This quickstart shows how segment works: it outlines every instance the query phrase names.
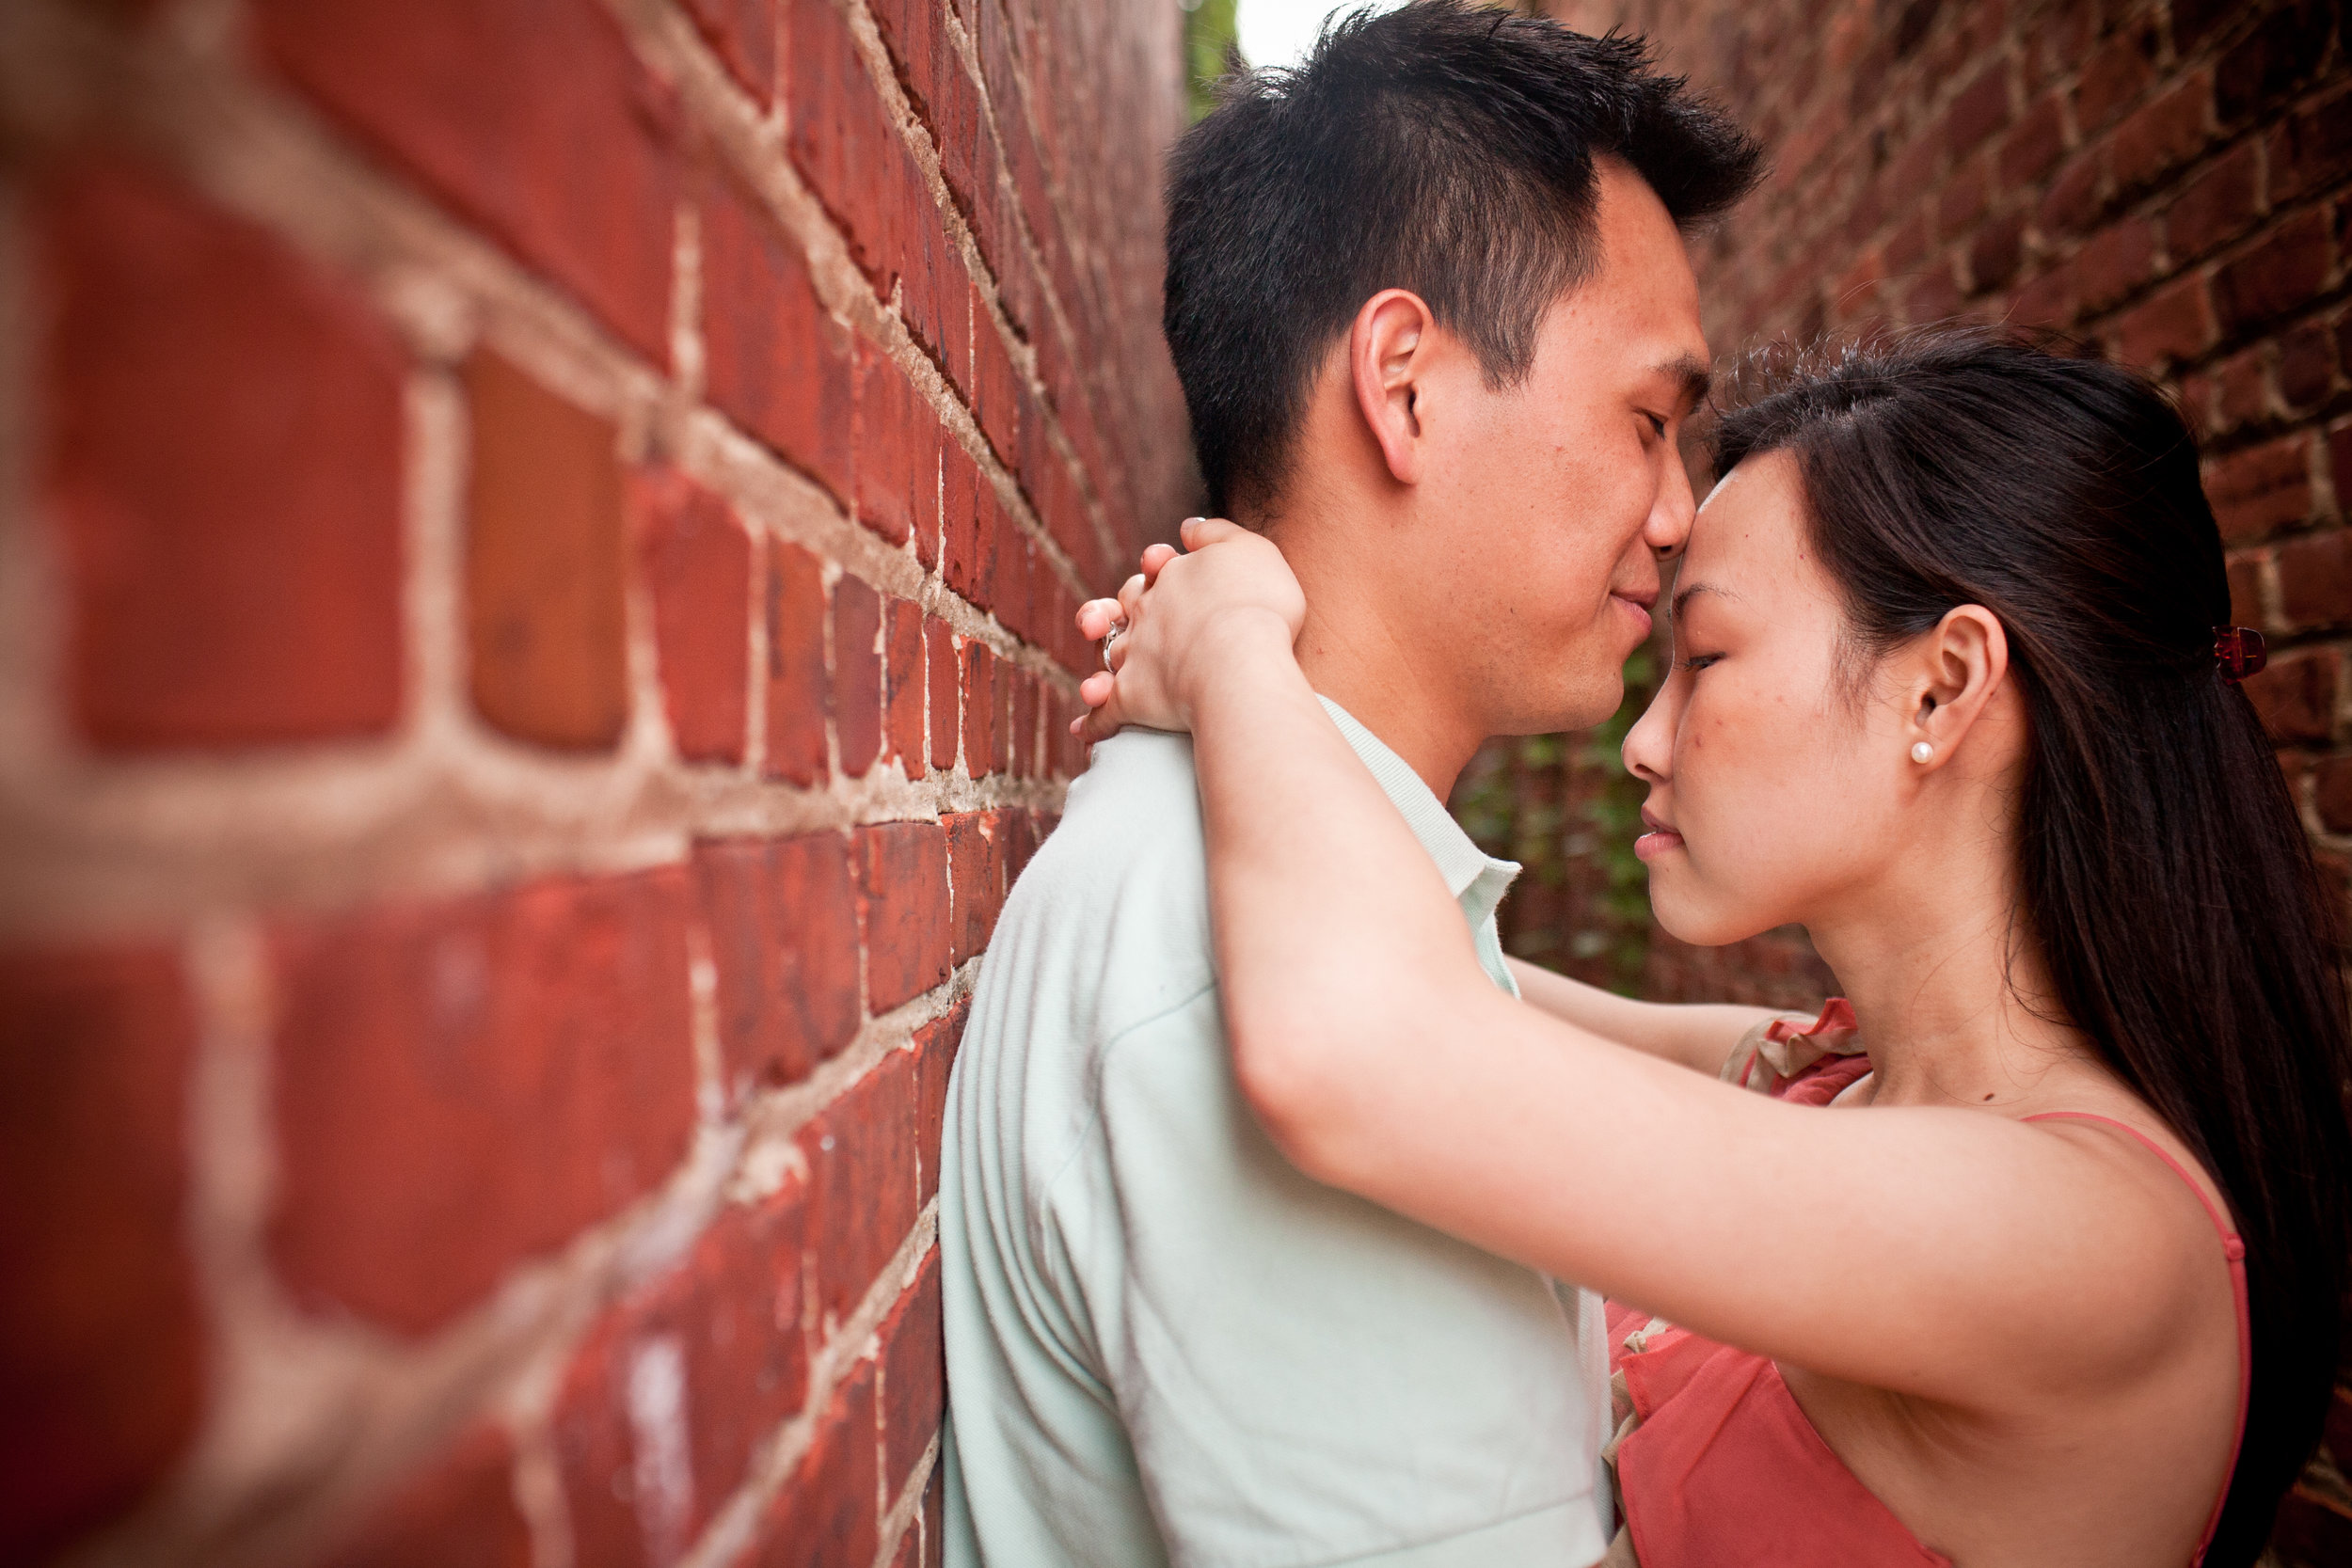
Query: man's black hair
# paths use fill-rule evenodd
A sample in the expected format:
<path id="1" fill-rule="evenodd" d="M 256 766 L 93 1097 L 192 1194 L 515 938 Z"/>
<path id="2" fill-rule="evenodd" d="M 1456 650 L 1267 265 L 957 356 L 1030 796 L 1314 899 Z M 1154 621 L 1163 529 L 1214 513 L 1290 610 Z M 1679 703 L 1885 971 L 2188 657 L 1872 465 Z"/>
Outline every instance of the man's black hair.
<path id="1" fill-rule="evenodd" d="M 1677 78 L 1658 74 L 1643 40 L 1581 35 L 1556 24 L 1453 0 L 1416 0 L 1386 14 L 1361 8 L 1329 27 L 1303 67 L 1239 74 L 1224 85 L 1222 103 L 1180 139 L 1171 156 L 1164 328 L 1185 395 L 1212 508 L 1269 501 L 1279 491 L 1312 383 L 1329 346 L 1371 295 L 1390 286 L 1411 290 L 1476 353 L 1490 387 L 1509 386 L 1531 370 L 1540 321 L 1559 296 L 1594 268 L 1595 157 L 1613 156 L 1637 171 L 1684 229 L 1729 208 L 1761 175 L 1760 148 Z"/>

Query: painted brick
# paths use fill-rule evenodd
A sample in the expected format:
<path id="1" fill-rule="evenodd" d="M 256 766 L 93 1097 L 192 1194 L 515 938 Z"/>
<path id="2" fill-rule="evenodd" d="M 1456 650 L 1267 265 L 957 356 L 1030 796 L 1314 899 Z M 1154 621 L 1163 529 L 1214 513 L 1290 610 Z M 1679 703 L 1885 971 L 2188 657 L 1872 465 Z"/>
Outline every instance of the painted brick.
<path id="1" fill-rule="evenodd" d="M 2309 439 L 2297 434 L 2219 458 L 2207 467 L 2206 488 L 2225 540 L 2251 539 L 2309 516 L 2312 505 Z"/>
<path id="2" fill-rule="evenodd" d="M 635 473 L 630 485 L 642 571 L 653 599 L 659 667 L 670 727 L 679 754 L 689 761 L 740 763 L 743 759 L 748 704 L 753 542 L 723 499 L 667 468 Z"/>
<path id="3" fill-rule="evenodd" d="M 401 576 L 402 351 L 353 294 L 253 226 L 203 208 L 141 168 L 87 162 L 56 172 L 39 186 L 33 210 L 50 309 L 41 372 L 47 430 L 40 488 L 60 531 L 72 591 L 68 674 L 73 721 L 86 740 L 108 750 L 238 747 L 381 733 L 395 724 L 402 707 Z"/>
<path id="4" fill-rule="evenodd" d="M 612 424 L 556 395 L 485 349 L 468 360 L 464 379 L 472 419 L 473 442 L 468 481 L 465 568 L 470 684 L 475 706 L 486 722 L 518 738 L 560 750 L 603 750 L 617 744 L 628 718 L 622 485 Z"/>
<path id="5" fill-rule="evenodd" d="M 887 603 L 885 628 L 885 707 L 889 755 L 898 760 L 911 779 L 922 780 L 927 771 L 926 681 L 924 619 L 918 605 L 895 598 Z"/>
<path id="6" fill-rule="evenodd" d="M 999 765 L 996 744 L 1001 700 L 997 690 L 996 657 L 985 643 L 967 641 L 962 649 L 962 727 L 964 762 L 967 773 L 976 779 L 995 771 Z"/>
<path id="7" fill-rule="evenodd" d="M 716 972 L 718 1021 L 725 1080 L 730 1092 L 796 1083 L 850 1041 L 861 1023 L 858 911 L 847 841 L 839 833 L 820 832 L 780 840 L 724 840 L 699 845 L 693 858 L 699 898 Z"/>
<path id="8" fill-rule="evenodd" d="M 447 904 L 389 908 L 279 930 L 273 941 L 281 997 L 272 1071 L 281 1182 L 268 1242 L 286 1288 L 310 1310 L 345 1309 L 405 1336 L 425 1334 L 485 1295 L 511 1265 L 548 1251 L 653 1189 L 683 1158 L 694 1113 L 686 954 L 687 878 L 675 867 L 597 879 L 555 879 Z"/>
<path id="9" fill-rule="evenodd" d="M 703 319 L 709 402 L 839 499 L 851 496 L 854 391 L 851 341 L 846 329 L 818 302 L 803 258 L 753 198 L 726 181 L 712 180 L 702 199 Z"/>
<path id="10" fill-rule="evenodd" d="M 1008 889 L 996 822 L 990 813 L 962 813 L 946 817 L 953 891 L 953 961 L 959 965 L 986 948 Z"/>
<path id="11" fill-rule="evenodd" d="M 811 1214 L 816 1236 L 824 1239 L 814 1257 L 815 1300 L 825 1320 L 832 1323 L 850 1317 L 914 1226 L 917 1208 L 915 1059 L 911 1052 L 892 1052 L 803 1130 L 797 1139 L 811 1174 Z"/>
<path id="12" fill-rule="evenodd" d="M 2338 530 L 2284 544 L 2277 551 L 2277 573 L 2283 616 L 2290 628 L 2302 628 L 2352 622 L 2352 533 Z"/>
<path id="13" fill-rule="evenodd" d="M 0 1441 L 10 1481 L 0 1492 L 0 1559 L 47 1561 L 69 1541 L 139 1500 L 193 1439 L 203 1406 L 206 1357 L 193 1264 L 183 1250 L 187 1197 L 185 1123 L 195 1025 L 175 955 L 148 948 L 20 949 L 0 956 L 0 1180 L 9 1197 L 0 1208 Z"/>
<path id="14" fill-rule="evenodd" d="M 945 982 L 949 971 L 948 856 L 946 834 L 938 823 L 900 822 L 861 827 L 855 836 L 860 885 L 859 908 L 866 959 L 866 1006 L 873 1014 L 885 1013 Z"/>
<path id="15" fill-rule="evenodd" d="M 811 1444 L 761 1520 L 755 1568 L 870 1568 L 880 1549 L 879 1520 L 881 1508 L 875 1364 L 869 1360 L 857 1363 L 834 1392 L 818 1424 Z"/>
<path id="16" fill-rule="evenodd" d="M 930 767 L 937 771 L 953 769 L 958 759 L 960 706 L 959 661 L 950 626 L 939 620 L 927 619 L 924 626 L 928 696 Z"/>
<path id="17" fill-rule="evenodd" d="M 836 584 L 834 596 L 833 633 L 833 707 L 842 773 L 851 778 L 863 776 L 881 753 L 882 722 L 882 603 L 877 591 L 860 579 L 844 575 Z"/>
<path id="18" fill-rule="evenodd" d="M 2331 242 L 2326 218 L 2319 213 L 2306 213 L 2284 221 L 2247 252 L 2218 268 L 2214 277 L 2214 300 L 2224 328 L 2237 332 L 2253 329 L 2290 312 L 2316 293 L 2328 277 L 2331 262 Z"/>
<path id="19" fill-rule="evenodd" d="M 342 1546 L 326 1559 L 328 1568 L 406 1568 L 428 1561 L 437 1568 L 530 1568 L 534 1560 L 529 1527 L 516 1503 L 513 1448 L 503 1430 L 485 1422 L 467 1431 L 419 1473 L 401 1481 Z"/>
<path id="20" fill-rule="evenodd" d="M 526 262 L 577 295 L 604 325 L 657 365 L 665 364 L 675 214 L 679 189 L 667 92 L 640 66 L 610 11 L 593 0 L 360 0 L 326 6 L 309 0 L 259 0 L 248 9 L 253 37 L 263 55 L 368 148 L 389 159 Z"/>
<path id="21" fill-rule="evenodd" d="M 722 1210 L 678 1266 L 635 1289 L 590 1329 L 567 1368 L 549 1426 L 569 1513 L 574 1562 L 580 1568 L 656 1568 L 675 1560 L 742 1481 L 758 1445 L 806 1400 L 808 1351 L 803 1318 L 807 1208 L 803 1182 L 789 1176 L 778 1193 Z"/>
<path id="22" fill-rule="evenodd" d="M 911 1477 L 941 1422 L 945 1401 L 945 1373 L 939 1252 L 935 1245 L 923 1260 L 915 1280 L 881 1326 L 880 1405 L 883 1449 L 882 1474 L 886 1492 L 893 1495 Z"/>
<path id="23" fill-rule="evenodd" d="M 829 770 L 825 717 L 827 707 L 826 599 L 821 562 L 801 547 L 776 540 L 770 546 L 765 602 L 768 650 L 765 769 L 766 776 L 806 786 L 823 781 Z"/>

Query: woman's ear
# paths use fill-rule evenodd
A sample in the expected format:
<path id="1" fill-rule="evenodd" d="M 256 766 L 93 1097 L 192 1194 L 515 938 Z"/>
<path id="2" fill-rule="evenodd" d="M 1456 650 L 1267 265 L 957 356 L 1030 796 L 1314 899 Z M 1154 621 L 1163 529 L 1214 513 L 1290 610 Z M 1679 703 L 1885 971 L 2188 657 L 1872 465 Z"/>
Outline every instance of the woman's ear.
<path id="1" fill-rule="evenodd" d="M 1902 737 L 1914 762 L 1928 769 L 1943 765 L 1973 728 L 2006 678 L 2008 655 L 2005 630 L 1997 617 L 1979 605 L 1963 605 L 1947 612 L 1937 626 L 1915 643 L 1909 662 L 1913 675 L 1907 687 L 1911 708 Z"/>
<path id="2" fill-rule="evenodd" d="M 1349 339 L 1349 360 L 1358 406 L 1380 450 L 1391 477 L 1402 484 L 1417 483 L 1420 474 L 1422 426 L 1418 407 L 1436 321 L 1425 302 L 1409 291 L 1389 288 L 1367 299 L 1356 317 Z"/>

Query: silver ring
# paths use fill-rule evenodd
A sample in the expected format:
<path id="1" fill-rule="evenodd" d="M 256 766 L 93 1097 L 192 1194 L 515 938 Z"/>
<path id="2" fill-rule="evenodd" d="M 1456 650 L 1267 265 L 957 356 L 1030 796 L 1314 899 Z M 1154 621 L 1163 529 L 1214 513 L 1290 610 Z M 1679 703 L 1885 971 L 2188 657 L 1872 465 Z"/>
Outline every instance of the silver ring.
<path id="1" fill-rule="evenodd" d="M 1113 671 L 1110 657 L 1112 646 L 1126 629 L 1123 623 L 1114 623 L 1109 626 L 1102 640 L 1104 667 L 1106 672 Z"/>

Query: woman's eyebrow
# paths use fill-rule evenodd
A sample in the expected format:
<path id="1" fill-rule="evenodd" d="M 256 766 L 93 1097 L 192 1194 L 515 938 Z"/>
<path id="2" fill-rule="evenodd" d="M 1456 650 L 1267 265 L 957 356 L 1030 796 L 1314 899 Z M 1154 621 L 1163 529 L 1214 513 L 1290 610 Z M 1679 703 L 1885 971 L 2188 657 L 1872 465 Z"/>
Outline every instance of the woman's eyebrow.
<path id="1" fill-rule="evenodd" d="M 1671 620 L 1678 623 L 1684 616 L 1689 601 L 1698 594 L 1711 594 L 1724 598 L 1736 600 L 1741 597 L 1736 592 L 1715 584 L 1700 581 L 1679 588 L 1674 596 L 1671 607 Z"/>

